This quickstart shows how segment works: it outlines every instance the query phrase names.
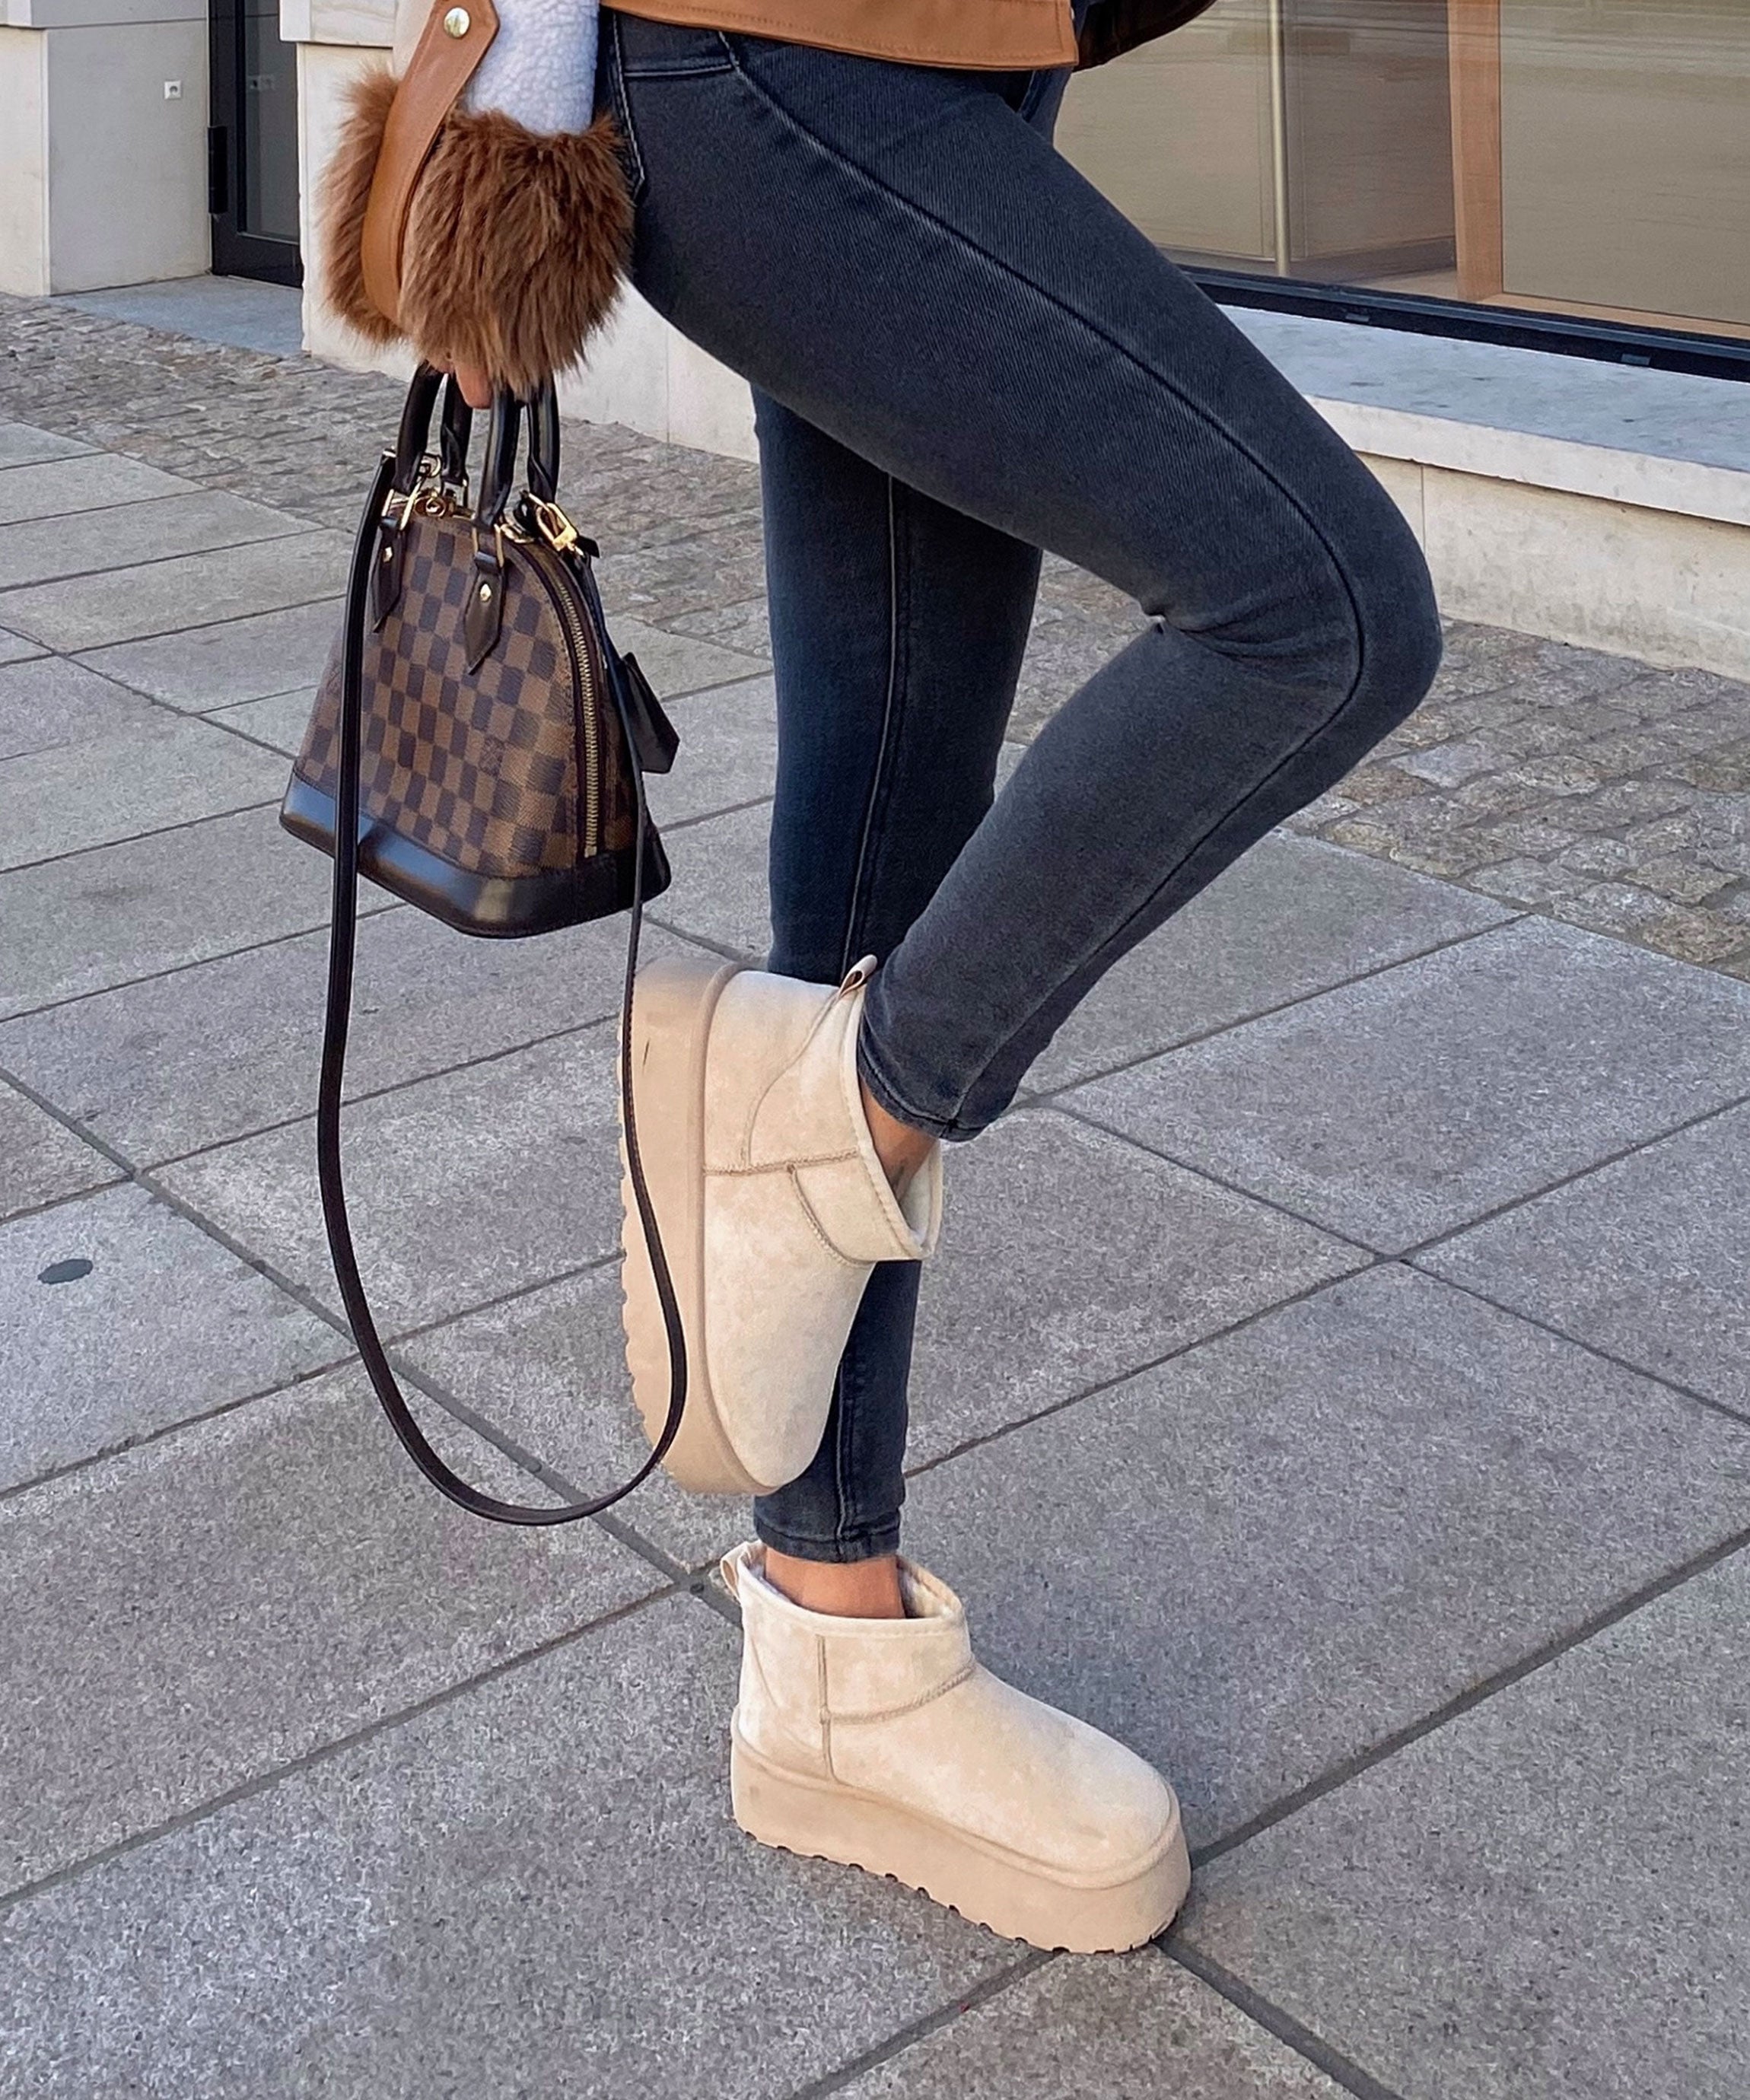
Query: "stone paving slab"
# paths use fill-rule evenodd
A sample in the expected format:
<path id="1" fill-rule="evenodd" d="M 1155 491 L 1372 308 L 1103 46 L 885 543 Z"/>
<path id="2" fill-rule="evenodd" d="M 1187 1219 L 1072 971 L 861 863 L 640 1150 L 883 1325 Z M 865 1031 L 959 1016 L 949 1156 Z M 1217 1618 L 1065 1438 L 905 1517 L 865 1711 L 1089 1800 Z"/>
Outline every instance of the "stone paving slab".
<path id="1" fill-rule="evenodd" d="M 1750 1092 L 1750 992 L 1727 980 L 1543 920 L 1526 920 L 1394 968 L 1078 1090 L 1065 1100 L 1103 1123 L 1384 1251 L 1395 1251 L 1474 1219 Z"/>
<path id="2" fill-rule="evenodd" d="M 629 1479 L 650 1453 L 633 1405 L 624 1358 L 619 1262 L 611 1258 L 594 1268 L 477 1311 L 399 1345 L 395 1355 L 553 1468 L 584 1495 L 602 1493 Z M 617 1509 L 615 1515 L 675 1561 L 691 1569 L 707 1567 L 734 1545 L 753 1535 L 750 1506 L 746 1498 L 687 1495 L 659 1470 Z"/>
<path id="3" fill-rule="evenodd" d="M 1430 1279 L 1390 1266 L 1350 1281 L 913 1479 L 908 1507 L 909 1551 L 953 1573 L 990 1666 L 1130 1741 L 1179 1785 L 1193 1843 L 1207 1843 L 1750 1521 L 1750 1430 Z"/>
<path id="4" fill-rule="evenodd" d="M 775 691 L 773 678 L 765 676 L 711 689 L 676 700 L 666 708 L 681 739 L 673 770 L 667 775 L 651 775 L 647 783 L 651 810 L 660 826 L 672 826 L 770 796 L 774 790 L 777 756 Z"/>
<path id="5" fill-rule="evenodd" d="M 620 652 L 634 654 L 647 679 L 664 701 L 707 689 L 723 687 L 758 674 L 767 667 L 762 658 L 695 638 L 673 633 L 624 615 L 612 620 L 612 637 Z"/>
<path id="6" fill-rule="evenodd" d="M 0 526 L 33 518 L 65 517 L 68 514 L 188 492 L 198 485 L 143 463 L 114 453 L 90 452 L 60 459 L 0 468 Z"/>
<path id="7" fill-rule="evenodd" d="M 123 641 L 153 637 L 330 598 L 343 585 L 348 544 L 341 533 L 305 531 L 284 538 L 138 564 L 95 575 L 0 592 L 0 623 L 65 652 L 88 651 Z"/>
<path id="8" fill-rule="evenodd" d="M 0 876 L 0 1016 L 13 1015 L 311 929 L 328 923 L 329 877 L 325 859 L 280 828 L 276 810 L 269 807 L 212 818 Z M 391 900 L 368 884 L 360 890 L 362 914 L 386 909 Z"/>
<path id="9" fill-rule="evenodd" d="M 343 1136 L 346 1185 L 361 1269 L 385 1334 L 432 1322 L 604 1258 L 618 1248 L 620 1228 L 612 1025 L 602 1025 L 360 1101 L 347 1112 Z M 317 1194 L 313 1118 L 190 1157 L 161 1171 L 161 1180 L 214 1224 L 329 1307 L 339 1309 Z"/>
<path id="10" fill-rule="evenodd" d="M 147 727 L 165 721 L 164 712 L 143 698 L 74 663 L 49 655 L 0 667 L 0 761 L 9 761 L 33 753 L 94 743 L 125 730 Z M 98 792 L 108 784 L 93 779 L 90 785 Z M 0 770 L 0 784 L 7 777 Z"/>
<path id="11" fill-rule="evenodd" d="M 86 652 L 79 660 L 110 678 L 184 711 L 198 712 L 298 689 L 311 690 L 318 683 L 339 628 L 342 611 L 337 599 L 323 598 L 315 602 L 170 632 Z"/>
<path id="12" fill-rule="evenodd" d="M 113 1187 L 0 1225 L 0 1383 L 7 1402 L 0 1411 L 0 1490 L 65 1467 L 335 1363 L 350 1352 L 350 1342 L 165 1204 L 136 1186 Z M 108 1163 L 87 1150 L 96 1170 Z"/>
<path id="13" fill-rule="evenodd" d="M 91 452 L 90 444 L 21 422 L 0 421 L 0 469 L 68 458 Z"/>
<path id="14" fill-rule="evenodd" d="M 78 1193 L 101 1187 L 121 1177 L 109 1161 L 13 1088 L 0 1083 L 0 1221 Z"/>
<path id="15" fill-rule="evenodd" d="M 725 1721 L 734 1694 L 733 1631 L 701 1604 L 679 1598 L 653 1605 L 22 1905 L 9 1917 L 0 2062 L 42 2100 L 131 2089 L 209 2100 L 262 2100 L 284 2093 L 392 2100 L 513 2089 L 532 2094 L 725 2100 L 783 2096 L 975 1987 L 1015 1959 L 1015 1948 L 888 1882 L 752 1846 L 728 1820 Z"/>
<path id="16" fill-rule="evenodd" d="M 0 1887 L 15 1890 L 651 1591 L 660 1577 L 595 1527 L 575 1525 L 520 1533 L 474 1521 L 437 1496 L 408 1466 L 356 1370 L 262 1400 L 0 1503 L 0 1558 L 8 1605 L 0 1641 L 9 1696 L 0 1714 L 0 1752 L 14 1780 L 0 1809 Z M 449 1424 L 443 1448 L 501 1492 L 531 1485 L 469 1433 Z"/>
<path id="17" fill-rule="evenodd" d="M 1282 832 L 1267 837 L 1103 978 L 1029 1070 L 1026 1085 L 1034 1091 L 1060 1088 L 1506 920 L 1508 908 L 1364 857 Z"/>
<path id="18" fill-rule="evenodd" d="M 215 730 L 202 721 L 177 717 L 155 708 L 155 720 L 137 723 L 104 738 L 20 757 L 0 765 L 0 870 L 121 841 L 280 799 L 287 770 L 280 757 Z"/>
<path id="19" fill-rule="evenodd" d="M 328 944 L 326 929 L 101 993 L 0 1025 L 0 1069 L 10 1070 L 139 1165 L 154 1165 L 315 1111 Z M 624 920 L 602 921 L 520 942 L 469 939 L 414 911 L 395 908 L 362 921 L 359 929 L 353 1022 L 347 1063 L 348 1097 L 386 1089 L 616 1014 L 624 970 Z M 679 947 L 671 936 L 649 928 L 646 953 L 654 957 Z"/>
<path id="20" fill-rule="evenodd" d="M 281 538 L 306 531 L 302 522 L 258 504 L 221 492 L 191 488 L 187 493 L 75 512 L 73 515 L 0 525 L 0 589 L 114 571 L 125 567 Z"/>
<path id="21" fill-rule="evenodd" d="M 1750 1109 L 1739 1108 L 1645 1149 L 1426 1251 L 1421 1266 L 1720 1402 L 1750 1414 Z"/>
<path id="22" fill-rule="evenodd" d="M 1340 2100 L 1341 2089 L 1188 1972 L 1152 1948 L 1118 1957 L 1060 1957 L 1034 1971 L 840 2089 L 844 2100 Z"/>
<path id="23" fill-rule="evenodd" d="M 205 712 L 205 719 L 215 726 L 273 748 L 287 759 L 295 758 L 302 749 L 316 699 L 316 688 L 307 687 Z M 282 768 L 282 774 L 289 778 L 289 768 Z"/>
<path id="24" fill-rule="evenodd" d="M 1743 1552 L 1587 1642 L 1205 1870 L 1193 1899 L 1185 1935 L 1408 2100 L 1741 2100 L 1750 2072 L 1750 1929 L 1743 1896 L 1750 1876 L 1750 1568 Z"/>
<path id="25" fill-rule="evenodd" d="M 1517 1200 L 1574 1171 L 1572 1192 L 1531 1200 L 1510 1275 L 1485 1226 L 1426 1250 L 1491 1272 L 1458 1290 L 1395 1269 L 1319 1286 L 1354 1255 L 1274 1208 L 1058 1114 L 1022 1119 L 950 1162 L 950 1251 L 932 1279 L 918 1395 L 913 1543 L 963 1586 L 986 1653 L 1014 1674 L 1154 1748 L 1185 1780 L 1202 1828 L 1232 1832 L 1260 1806 L 1745 1521 L 1748 1430 L 1478 1298 L 1524 1293 L 1531 1319 L 1721 1383 L 1739 1347 L 1737 1126 L 1721 1092 L 1744 1019 L 1715 993 L 1750 970 L 1750 688 L 1455 624 L 1430 704 L 1300 823 L 1230 880 L 1271 878 L 1247 911 L 1218 891 L 1079 1017 L 1058 1084 L 1248 1022 L 1218 1153 L 1262 1119 L 1323 1202 L 1352 1156 L 1388 1215 Z M 849 2067 L 919 2017 L 947 2027 L 866 2075 L 1001 2090 L 1318 2090 L 1318 2079 L 1181 1971 L 1056 1964 L 959 2013 L 978 1978 L 959 1950 L 994 1945 L 891 1888 L 756 1854 L 724 1821 L 721 1785 L 732 1643 L 703 1603 L 657 1607 L 710 1661 L 659 1630 L 617 1654 L 637 1742 L 593 1787 L 589 1760 L 621 1748 L 584 1659 L 562 1683 L 553 1657 L 516 1679 L 556 1688 L 536 1709 L 465 1689 L 370 1743 L 20 1907 L 29 1955 L 0 1971 L 0 2089 L 334 2093 L 491 2090 L 508 2045 L 534 2036 L 530 2091 L 723 2090 L 725 2064 L 762 2093 L 858 2085 Z M 610 1056 L 587 1084 L 549 1084 L 562 1047 L 436 1078 L 430 1070 L 582 1018 L 566 986 L 531 988 L 547 943 L 514 964 L 428 960 L 407 912 L 386 916 L 365 946 L 383 967 L 364 1000 L 358 1073 L 419 1083 L 355 1118 L 361 1216 L 378 1221 L 390 1282 L 440 1322 L 400 1346 L 466 1402 L 566 1470 L 631 1464 L 616 1338 Z M 327 871 L 262 814 L 259 854 L 225 850 L 212 823 L 195 823 L 174 855 L 99 847 L 68 888 L 0 875 L 0 990 L 56 962 L 114 988 L 0 1027 L 0 1064 L 143 1149 L 212 1145 L 306 1106 Z M 56 307 L 0 300 L 0 404 L 57 434 L 0 425 L 0 520 L 7 490 L 81 490 L 150 511 L 139 466 L 265 503 L 339 552 L 400 390 L 305 361 L 215 351 Z M 682 881 L 677 923 L 757 957 L 766 944 L 763 809 L 710 818 L 747 782 L 770 783 L 770 712 L 752 699 L 768 668 L 754 469 L 624 432 L 567 425 L 564 498 L 606 549 L 615 633 L 691 720 L 682 772 L 659 788 Z M 0 749 L 90 741 L 149 715 L 143 696 L 218 724 L 242 748 L 285 752 L 337 625 L 337 560 L 309 602 L 181 602 L 82 651 L 133 694 L 77 695 L 0 603 L 0 658 L 42 682 L 20 695 L 0 677 Z M 183 1306 L 180 1242 L 151 1248 L 143 1231 L 84 1277 L 38 1285 L 71 1241 L 19 1274 L 0 1350 L 86 1348 L 85 1417 L 15 1423 L 68 1448 L 165 1431 L 179 1403 L 160 1362 L 211 1294 Z M 1434 2036 L 1400 2089 L 1444 2091 L 1439 1931 L 1421 1941 L 1420 1881 L 1399 1873 L 1356 1926 L 1328 1904 L 1294 1930 L 1353 1952 L 1344 1988 L 1377 2006 L 1413 1964 Z M 308 1123 L 184 1162 L 253 1246 L 329 1288 L 306 1169 L 275 1162 Z M 1138 626 L 1122 596 L 1063 562 L 1045 564 L 1012 733 L 1028 735 Z M 1495 1934 L 1479 1988 L 1460 1932 L 1462 2032 L 1512 2036 L 1568 1973 L 1537 1943 L 1552 1916 L 1564 1950 L 1585 1904 L 1541 1910 L 1547 1873 Z M 1443 1035 L 1436 957 L 1402 959 L 1452 939 L 1483 955 L 1527 929 L 1485 929 L 1527 908 L 1713 966 L 1649 978 L 1644 955 L 1558 934 L 1488 980 L 1495 1006 Z M 103 1634 L 155 1612 L 145 1661 L 204 1696 L 231 1665 L 224 1597 L 117 1579 Z M 747 1525 L 736 1503 L 689 1503 L 663 1483 L 622 1517 L 659 1548 L 700 1566 Z M 1741 1965 L 1742 1906 L 1702 1890 L 1654 1952 L 1684 1982 Z M 1657 1701 L 1605 1704 L 1585 1726 L 1624 1734 L 1618 1770 L 1678 1772 L 1671 1798 L 1743 1820 L 1734 1803 L 1684 1785 Z M 396 1578 L 357 1514 L 337 1545 L 292 1516 L 364 1633 Z M 1328 1003 L 1417 977 L 1410 1025 L 1388 1000 L 1277 1058 L 1255 1017 L 1282 998 Z M 1023 1429 L 1015 1412 L 1166 1333 L 1189 1352 Z M 49 1198 L 1 1230 L 80 1225 L 145 1200 L 138 1189 Z M 137 1289 L 139 1317 L 47 1314 L 101 1282 Z M 1558 2038 L 1513 2099 L 1557 2093 L 1568 2061 Z M 680 1771 L 704 1839 L 651 1806 Z M 298 1681 L 297 1626 L 275 1621 L 258 1639 Z M 1197 1115 L 1158 1118 L 1148 1141 L 1178 1158 Z M 1558 1789 L 1566 1767 L 1541 1751 L 1504 1762 Z M 381 1430 L 362 1392 L 337 1454 Z M 1369 2070 L 1391 2023 L 1341 2030 Z M 1624 2089 L 1658 2090 L 1622 2032 Z M 1651 1112 L 1701 1097 L 1691 1138 Z M 223 1411 L 223 1335 L 200 1352 Z M 1625 977 L 1575 964 L 1600 947 L 1631 959 Z M 441 1657 L 442 1558 L 424 1579 Z M 130 1453 L 205 1442 L 218 1418 Z M 143 1761 L 171 1695 L 155 1682 Z M 431 1499 L 391 1450 L 384 1476 Z M 1610 2089 L 1575 2052 L 1576 2093 Z"/>
<path id="26" fill-rule="evenodd" d="M 681 827 L 666 841 L 674 877 L 671 888 L 650 907 L 656 923 L 688 934 L 757 964 L 762 964 L 772 945 L 766 881 L 770 810 L 762 804 Z"/>
<path id="27" fill-rule="evenodd" d="M 951 1148 L 946 1162 L 942 1246 L 923 1279 L 914 1365 L 910 1461 L 915 1465 L 1045 1410 L 1366 1264 L 1366 1255 L 1127 1144 L 1048 1110 L 1008 1116 L 974 1145 Z"/>

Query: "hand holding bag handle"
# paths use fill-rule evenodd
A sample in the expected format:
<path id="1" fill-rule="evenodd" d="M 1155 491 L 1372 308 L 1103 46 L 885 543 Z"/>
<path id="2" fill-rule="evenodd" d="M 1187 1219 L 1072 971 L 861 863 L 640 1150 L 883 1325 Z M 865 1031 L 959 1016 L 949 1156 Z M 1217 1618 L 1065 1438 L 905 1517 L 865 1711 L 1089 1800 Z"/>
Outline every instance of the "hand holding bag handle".
<path id="1" fill-rule="evenodd" d="M 541 1527 L 597 1515 L 647 1479 L 664 1457 L 681 1424 L 687 1386 L 685 1344 L 681 1317 L 638 1149 L 631 1053 L 632 1012 L 641 922 L 647 812 L 639 730 L 622 669 L 611 648 L 605 651 L 611 691 L 627 745 L 636 797 L 635 869 L 622 1006 L 619 1066 L 628 1171 L 650 1255 L 668 1339 L 671 1376 L 668 1417 L 649 1458 L 623 1486 L 586 1502 L 553 1505 L 513 1504 L 486 1493 L 457 1476 L 433 1447 L 411 1412 L 381 1341 L 358 1267 L 346 1201 L 341 1144 L 341 1122 L 356 940 L 364 649 L 380 522 L 409 460 L 421 457 L 439 374 L 417 376 L 396 452 L 383 457 L 352 549 L 345 613 L 341 728 L 328 966 L 317 1117 L 320 1193 L 333 1264 L 356 1345 L 378 1400 L 404 1448 L 430 1484 L 471 1514 L 509 1524 Z M 549 486 L 557 474 L 557 415 L 531 414 L 532 481 L 544 476 Z M 520 404 L 501 391 L 495 399 L 490 458 L 501 470 L 507 449 L 514 455 Z M 451 417 L 446 402 L 447 450 L 467 426 Z M 502 483 L 495 492 L 502 512 Z"/>
<path id="2" fill-rule="evenodd" d="M 372 68 L 347 90 L 349 111 L 320 184 L 324 293 L 338 314 L 374 345 L 405 338 L 434 366 L 477 369 L 525 398 L 576 360 L 615 303 L 630 245 L 633 210 L 613 118 L 593 114 L 596 0 L 402 0 L 408 25 L 424 15 L 403 74 Z"/>

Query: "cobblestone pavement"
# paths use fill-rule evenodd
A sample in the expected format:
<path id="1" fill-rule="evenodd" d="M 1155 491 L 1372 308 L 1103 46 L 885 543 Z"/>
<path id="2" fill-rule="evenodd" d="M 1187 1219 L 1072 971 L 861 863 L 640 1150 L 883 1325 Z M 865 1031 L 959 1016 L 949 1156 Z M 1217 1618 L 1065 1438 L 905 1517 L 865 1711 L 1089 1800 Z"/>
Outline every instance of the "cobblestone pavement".
<path id="1" fill-rule="evenodd" d="M 1573 924 L 1633 940 L 1674 957 L 1750 977 L 1750 686 L 1695 669 L 1670 669 L 1513 633 L 1452 623 L 1446 664 L 1430 700 L 1367 765 L 1296 821 L 1297 828 Z M 165 468 L 205 485 L 246 493 L 315 522 L 350 528 L 360 467 L 378 448 L 398 399 L 392 382 L 174 339 L 42 302 L 0 300 L 0 412 Z M 756 472 L 748 465 L 643 439 L 612 426 L 575 433 L 567 458 L 567 490 L 608 554 L 603 572 L 623 602 L 655 625 L 761 653 L 766 649 Z M 1050 560 L 1013 727 L 1024 738 L 1136 624 L 1135 608 L 1098 580 Z"/>
<path id="2" fill-rule="evenodd" d="M 1018 1110 L 950 1160 L 945 1245 L 926 1274 L 914 1386 L 908 1544 L 963 1591 L 989 1664 L 1135 1745 L 1179 1784 L 1198 1871 L 1184 1920 L 1122 1961 L 1042 1957 L 866 1877 L 746 1842 L 725 1803 L 736 1630 L 712 1566 L 748 1514 L 654 1482 L 599 1523 L 514 1534 L 455 1513 L 420 1482 L 379 1421 L 335 1300 L 316 1198 L 311 1120 L 326 943 L 326 865 L 278 828 L 275 810 L 333 632 L 359 471 L 395 409 L 395 387 L 15 303 L 0 308 L 0 2095 L 31 2100 L 437 2100 L 452 2093 L 656 2100 L 1743 2100 L 1750 2074 L 1750 983 L 1654 951 L 1651 907 L 1627 941 L 1567 920 L 1597 897 L 1730 860 L 1735 747 L 1717 683 L 1461 629 L 1437 701 L 1298 834 L 1276 833 L 1106 978 L 1039 1061 Z M 450 1459 L 503 1495 L 586 1492 L 639 1454 L 619 1352 L 612 1074 L 621 928 L 480 943 L 381 899 L 361 926 L 346 1158 L 362 1260 L 401 1374 Z M 682 757 L 654 792 L 675 872 L 650 945 L 758 955 L 775 733 L 751 471 L 613 430 L 573 430 L 569 492 L 604 542 L 614 617 L 673 708 Z M 1107 592 L 1056 567 L 1043 602 L 1019 734 L 1127 624 Z M 1504 862 L 1587 878 L 1535 910 L 1505 883 Z M 1684 927 L 1735 922 L 1719 889 L 1682 905 Z"/>

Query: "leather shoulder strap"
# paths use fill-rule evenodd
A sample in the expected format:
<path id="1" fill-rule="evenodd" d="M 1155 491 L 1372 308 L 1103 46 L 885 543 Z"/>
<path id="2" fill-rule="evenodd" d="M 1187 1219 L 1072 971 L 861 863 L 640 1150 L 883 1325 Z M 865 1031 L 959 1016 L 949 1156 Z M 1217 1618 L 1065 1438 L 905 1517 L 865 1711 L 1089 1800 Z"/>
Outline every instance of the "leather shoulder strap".
<path id="1" fill-rule="evenodd" d="M 395 97 L 383 134 L 362 232 L 361 262 L 364 289 L 372 304 L 391 322 L 398 322 L 403 243 L 414 188 L 439 132 L 497 34 L 499 18 L 492 0 L 436 0 Z"/>

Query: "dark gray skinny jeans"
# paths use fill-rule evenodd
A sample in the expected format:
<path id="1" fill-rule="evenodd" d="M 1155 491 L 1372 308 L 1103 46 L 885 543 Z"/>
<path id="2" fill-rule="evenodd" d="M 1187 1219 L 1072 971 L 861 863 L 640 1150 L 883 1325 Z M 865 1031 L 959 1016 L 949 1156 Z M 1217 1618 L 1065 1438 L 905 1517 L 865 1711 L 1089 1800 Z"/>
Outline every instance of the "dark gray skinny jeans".
<path id="1" fill-rule="evenodd" d="M 604 11 L 600 98 L 619 117 L 637 206 L 633 281 L 660 314 L 754 386 L 781 739 L 769 861 L 776 971 L 829 982 L 865 951 L 878 955 L 859 1049 L 868 1085 L 897 1116 L 951 1140 L 973 1137 L 1006 1107 L 1031 1061 L 1101 974 L 1267 831 L 1339 779 L 1424 696 L 1440 659 L 1441 630 L 1426 565 L 1400 514 L 1347 446 L 1202 293 L 1054 151 L 1050 135 L 1067 75 L 977 73 L 903 65 Z M 806 1474 L 756 1506 L 760 1537 L 797 1556 L 846 1561 L 892 1551 L 898 1536 L 916 1265 L 877 1268 L 844 1353 L 822 1449 Z M 1151 621 L 1053 716 L 993 807 L 994 779 L 1045 547 L 1131 593 Z"/>

